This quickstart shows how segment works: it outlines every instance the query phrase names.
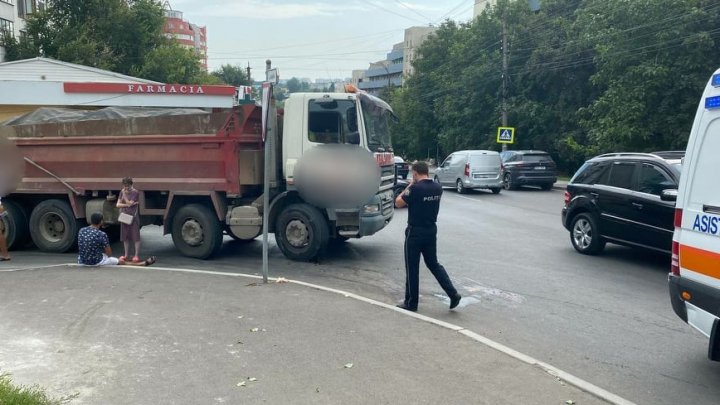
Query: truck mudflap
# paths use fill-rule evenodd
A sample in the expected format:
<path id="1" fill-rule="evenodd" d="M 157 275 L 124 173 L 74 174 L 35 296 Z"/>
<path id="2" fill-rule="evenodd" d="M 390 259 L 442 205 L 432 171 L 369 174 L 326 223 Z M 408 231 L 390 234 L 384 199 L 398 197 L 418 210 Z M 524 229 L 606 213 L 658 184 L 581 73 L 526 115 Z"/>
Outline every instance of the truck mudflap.
<path id="1" fill-rule="evenodd" d="M 710 360 L 720 361 L 720 290 L 691 280 L 686 277 L 679 277 L 671 274 L 668 279 L 669 289 L 673 310 L 681 319 L 709 338 L 708 356 Z"/>

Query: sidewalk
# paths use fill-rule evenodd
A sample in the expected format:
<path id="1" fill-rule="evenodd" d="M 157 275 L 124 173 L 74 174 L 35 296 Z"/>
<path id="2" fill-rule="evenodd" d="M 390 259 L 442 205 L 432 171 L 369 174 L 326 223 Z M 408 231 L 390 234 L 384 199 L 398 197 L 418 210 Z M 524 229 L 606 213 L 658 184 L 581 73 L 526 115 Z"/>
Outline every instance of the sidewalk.
<path id="1" fill-rule="evenodd" d="M 52 268 L 0 273 L 0 372 L 11 372 L 16 383 L 41 385 L 53 396 L 78 395 L 70 404 L 258 404 L 394 404 L 398 403 L 501 404 L 599 404 L 604 402 L 538 369 L 451 330 L 407 316 L 402 313 L 341 295 L 293 283 L 273 283 L 263 286 L 262 281 L 240 276 L 163 271 L 158 269 L 56 267 Z"/>

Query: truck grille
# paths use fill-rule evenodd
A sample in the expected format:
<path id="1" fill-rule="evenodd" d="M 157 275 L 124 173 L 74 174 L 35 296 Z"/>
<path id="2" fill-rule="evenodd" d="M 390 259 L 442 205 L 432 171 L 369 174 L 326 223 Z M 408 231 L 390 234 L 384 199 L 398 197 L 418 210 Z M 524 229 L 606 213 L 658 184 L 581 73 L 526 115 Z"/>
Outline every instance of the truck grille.
<path id="1" fill-rule="evenodd" d="M 395 183 L 395 169 L 394 164 L 390 166 L 381 166 L 381 181 L 379 189 L 380 193 L 387 190 L 392 190 Z"/>
<path id="2" fill-rule="evenodd" d="M 392 192 L 387 192 L 381 195 L 382 203 L 382 215 L 387 217 L 389 215 L 393 212 L 394 206 L 394 201 Z"/>

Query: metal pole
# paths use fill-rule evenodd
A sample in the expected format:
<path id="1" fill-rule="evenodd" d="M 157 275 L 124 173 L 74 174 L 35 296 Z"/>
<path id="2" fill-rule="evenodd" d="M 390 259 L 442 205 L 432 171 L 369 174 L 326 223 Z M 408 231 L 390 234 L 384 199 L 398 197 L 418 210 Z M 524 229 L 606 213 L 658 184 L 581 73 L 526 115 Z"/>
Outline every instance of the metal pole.
<path id="1" fill-rule="evenodd" d="M 502 37 L 503 64 L 502 79 L 502 126 L 507 128 L 508 122 L 507 94 L 507 81 L 508 59 L 507 27 L 503 16 Z M 503 143 L 502 146 L 502 151 L 507 151 L 507 144 Z"/>
<path id="2" fill-rule="evenodd" d="M 268 267 L 268 254 L 269 248 L 268 241 L 269 221 L 270 201 L 269 197 L 270 191 L 271 147 L 273 135 L 272 132 L 270 114 L 272 111 L 272 100 L 269 100 L 268 107 L 268 111 L 265 111 L 266 117 L 266 129 L 264 151 L 264 180 L 263 203 L 263 283 L 268 283 L 268 275 L 269 271 Z M 271 68 L 271 60 L 266 60 L 266 81 L 268 78 L 268 74 Z M 271 85 L 263 90 L 268 91 L 272 90 L 272 83 Z"/>

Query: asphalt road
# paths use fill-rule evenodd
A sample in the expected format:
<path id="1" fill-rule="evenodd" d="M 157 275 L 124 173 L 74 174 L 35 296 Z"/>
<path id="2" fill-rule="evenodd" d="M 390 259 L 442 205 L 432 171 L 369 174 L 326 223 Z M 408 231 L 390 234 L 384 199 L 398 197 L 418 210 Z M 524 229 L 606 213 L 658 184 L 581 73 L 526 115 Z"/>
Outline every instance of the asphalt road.
<path id="1" fill-rule="evenodd" d="M 479 191 L 464 196 L 447 189 L 443 199 L 439 224 L 439 256 L 464 296 L 460 311 L 447 312 L 447 298 L 427 270 L 421 274 L 420 312 L 467 328 L 562 369 L 639 404 L 716 404 L 720 394 L 720 364 L 707 361 L 707 340 L 677 318 L 670 306 L 666 280 L 670 258 L 610 245 L 601 256 L 590 257 L 577 254 L 570 245 L 568 233 L 560 224 L 562 190 L 542 191 L 529 189 L 495 195 Z M 271 250 L 271 276 L 281 276 L 317 283 L 358 293 L 390 303 L 402 298 L 404 285 L 404 266 L 402 258 L 402 241 L 406 210 L 398 210 L 390 226 L 374 237 L 349 242 L 335 249 L 319 264 L 288 262 L 274 245 Z M 159 257 L 159 265 L 232 272 L 261 273 L 261 240 L 243 244 L 228 239 L 219 258 L 208 262 L 181 257 L 174 249 L 170 237 L 161 237 L 158 227 L 143 228 L 144 250 Z M 50 255 L 30 251 L 15 253 L 12 265 L 18 267 L 71 262 L 74 255 Z"/>

